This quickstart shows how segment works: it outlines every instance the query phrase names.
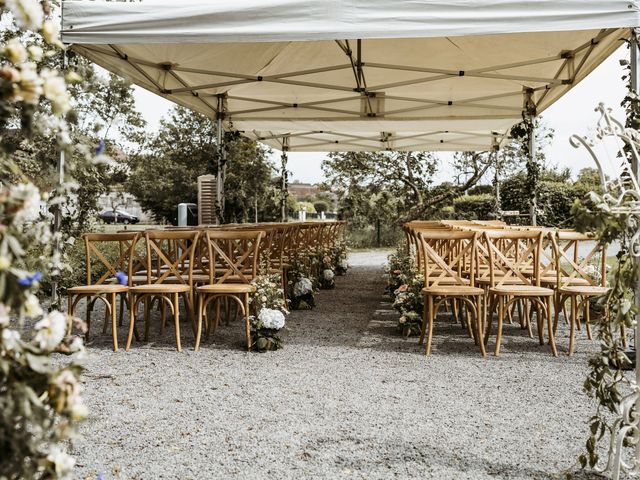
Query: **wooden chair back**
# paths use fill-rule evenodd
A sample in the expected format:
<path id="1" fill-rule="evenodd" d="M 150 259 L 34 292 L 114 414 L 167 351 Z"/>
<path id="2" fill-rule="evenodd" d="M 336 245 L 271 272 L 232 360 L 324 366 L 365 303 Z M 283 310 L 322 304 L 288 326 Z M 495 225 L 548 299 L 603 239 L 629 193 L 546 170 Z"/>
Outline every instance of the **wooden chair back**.
<path id="1" fill-rule="evenodd" d="M 607 283 L 606 272 L 606 262 L 607 246 L 599 243 L 593 235 L 570 231 L 558 231 L 552 236 L 555 258 L 556 277 L 558 286 L 573 284 L 576 280 L 585 281 L 588 285 L 606 287 Z"/>
<path id="2" fill-rule="evenodd" d="M 131 286 L 131 280 L 133 269 L 134 249 L 139 234 L 135 232 L 125 232 L 121 233 L 89 233 L 83 235 L 86 259 L 86 263 L 87 285 L 98 285 L 103 284 L 108 280 L 113 279 L 118 271 L 124 272 L 127 276 L 129 286 Z M 115 249 L 112 253 L 105 251 L 106 244 Z M 118 253 L 113 252 L 117 249 Z M 96 276 L 99 277 L 94 281 Z"/>
<path id="3" fill-rule="evenodd" d="M 210 284 L 239 283 L 249 284 L 257 275 L 260 243 L 265 234 L 265 231 L 241 231 L 207 230 L 205 234 L 208 251 L 210 268 L 208 270 Z"/>
<path id="4" fill-rule="evenodd" d="M 433 231 L 422 231 L 417 234 L 420 244 L 421 255 L 423 259 L 422 264 L 426 286 L 436 286 L 442 284 L 449 286 L 463 286 L 474 285 L 475 272 L 477 264 L 477 233 L 469 231 L 450 231 L 437 230 Z M 464 278 L 465 274 L 469 275 L 469 282 Z"/>
<path id="5" fill-rule="evenodd" d="M 194 263 L 194 255 L 198 245 L 199 232 L 191 230 L 177 230 L 163 231 L 153 230 L 144 232 L 147 257 L 147 265 L 154 267 L 146 270 L 148 284 L 162 284 L 168 280 L 183 284 L 192 285 L 192 279 Z"/>
<path id="6" fill-rule="evenodd" d="M 495 287 L 514 283 L 532 286 L 540 286 L 540 261 L 542 242 L 545 232 L 543 231 L 488 230 L 483 232 L 484 247 L 489 265 L 488 277 L 490 286 Z"/>

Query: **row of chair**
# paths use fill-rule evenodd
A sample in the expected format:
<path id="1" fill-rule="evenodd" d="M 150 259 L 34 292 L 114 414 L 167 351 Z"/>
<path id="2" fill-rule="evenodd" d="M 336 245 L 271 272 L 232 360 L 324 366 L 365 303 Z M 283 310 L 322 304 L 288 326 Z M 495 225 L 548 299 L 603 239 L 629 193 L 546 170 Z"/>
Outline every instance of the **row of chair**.
<path id="1" fill-rule="evenodd" d="M 322 252 L 332 248 L 344 235 L 345 222 L 297 222 L 280 224 L 272 223 L 157 229 L 111 233 L 90 233 L 84 235 L 87 284 L 67 289 L 69 318 L 73 318 L 79 301 L 83 298 L 87 300 L 86 320 L 88 340 L 94 303 L 100 301 L 105 304 L 104 333 L 110 316 L 114 351 L 118 349 L 117 324 L 122 325 L 125 305 L 129 307 L 129 330 L 126 349 L 130 348 L 134 336 L 139 337 L 136 328 L 136 313 L 141 303 L 144 307 L 145 341 L 149 337 L 150 313 L 155 303 L 161 311 L 161 335 L 165 331 L 167 308 L 174 319 L 177 350 L 181 352 L 180 327 L 180 299 L 182 299 L 195 336 L 195 350 L 199 348 L 204 317 L 207 337 L 214 332 L 220 321 L 222 309 L 229 320 L 231 305 L 235 305 L 235 314 L 244 316 L 247 348 L 251 348 L 249 297 L 256 290 L 252 283 L 260 270 L 280 275 L 285 299 L 289 264 L 294 257 L 312 265 L 312 258 Z M 120 298 L 120 322 L 116 320 L 117 298 Z M 209 314 L 212 307 L 217 311 L 214 318 Z"/>
<path id="2" fill-rule="evenodd" d="M 555 340 L 560 313 L 563 312 L 570 326 L 569 355 L 574 352 L 575 332 L 581 325 L 579 312 L 583 312 L 588 338 L 592 339 L 589 321 L 591 301 L 608 293 L 606 282 L 606 246 L 600 244 L 590 235 L 568 230 L 532 227 L 510 227 L 500 222 L 410 222 L 404 226 L 408 244 L 414 255 L 416 266 L 424 273 L 425 283 L 423 291 L 425 302 L 420 344 L 426 339 L 425 353 L 430 354 L 434 320 L 443 306 L 450 304 L 456 316 L 459 307 L 467 312 L 463 322 L 483 355 L 492 331 L 494 312 L 497 320 L 496 339 L 494 353 L 499 356 L 504 320 L 511 322 L 517 310 L 521 325 L 532 336 L 532 319 L 535 314 L 540 344 L 544 344 L 544 333 L 546 329 L 552 353 L 558 355 Z M 567 314 L 566 302 L 571 304 Z"/>

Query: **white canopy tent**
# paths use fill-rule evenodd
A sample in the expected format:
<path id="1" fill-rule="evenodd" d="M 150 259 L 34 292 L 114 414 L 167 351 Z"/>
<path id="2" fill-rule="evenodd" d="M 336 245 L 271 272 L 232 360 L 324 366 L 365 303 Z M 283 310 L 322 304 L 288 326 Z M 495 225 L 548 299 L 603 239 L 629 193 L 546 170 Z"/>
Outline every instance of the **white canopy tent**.
<path id="1" fill-rule="evenodd" d="M 409 1 L 371 0 L 237 0 L 233 2 L 185 1 L 178 4 L 156 0 L 139 3 L 79 1 L 63 1 L 63 41 L 85 57 L 153 92 L 213 118 L 221 117 L 225 129 L 238 131 L 273 147 L 293 151 L 447 150 L 487 150 L 503 141 L 507 130 L 526 115 L 540 113 L 596 67 L 630 35 L 629 27 L 640 26 L 640 10 L 635 0 L 534 0 L 419 0 Z"/>

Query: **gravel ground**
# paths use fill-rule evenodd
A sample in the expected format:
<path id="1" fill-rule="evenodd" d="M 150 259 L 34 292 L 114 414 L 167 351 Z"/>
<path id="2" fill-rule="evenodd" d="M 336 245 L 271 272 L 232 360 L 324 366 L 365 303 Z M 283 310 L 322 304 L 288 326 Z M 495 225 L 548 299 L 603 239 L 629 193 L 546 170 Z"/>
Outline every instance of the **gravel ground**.
<path id="1" fill-rule="evenodd" d="M 101 322 L 95 322 L 86 362 L 86 397 L 91 413 L 72 449 L 78 461 L 78 477 L 92 479 L 102 472 L 105 479 L 314 478 L 529 479 L 562 477 L 576 470 L 576 458 L 587 436 L 586 422 L 594 408 L 581 390 L 588 354 L 597 348 L 581 333 L 574 358 L 566 357 L 568 339 L 565 331 L 559 332 L 560 358 L 552 358 L 548 346 L 541 347 L 516 326 L 506 326 L 501 357 L 482 357 L 461 328 L 445 320 L 436 325 L 432 356 L 423 356 L 415 338 L 405 340 L 395 332 L 396 317 L 385 300 L 381 266 L 387 253 L 375 252 L 352 253 L 350 273 L 337 279 L 337 289 L 319 293 L 315 310 L 293 312 L 289 317 L 283 350 L 261 354 L 244 352 L 243 326 L 238 322 L 221 326 L 214 341 L 206 342 L 199 353 L 192 352 L 193 340 L 188 324 L 183 324 L 183 353 L 176 353 L 171 328 L 162 339 L 155 324 L 149 344 L 134 343 L 130 352 L 111 352 L 109 333 L 101 336 Z M 119 338 L 124 345 L 125 328 L 121 328 Z"/>

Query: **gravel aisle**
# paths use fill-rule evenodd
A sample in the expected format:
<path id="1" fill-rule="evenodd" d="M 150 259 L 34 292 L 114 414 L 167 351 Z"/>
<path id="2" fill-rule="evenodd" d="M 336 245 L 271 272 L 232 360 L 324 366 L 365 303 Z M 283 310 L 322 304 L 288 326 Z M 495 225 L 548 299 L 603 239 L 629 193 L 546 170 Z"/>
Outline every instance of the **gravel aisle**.
<path id="1" fill-rule="evenodd" d="M 395 317 L 384 302 L 381 270 L 386 254 L 369 252 L 352 254 L 349 275 L 337 278 L 337 289 L 319 293 L 315 310 L 293 312 L 289 317 L 284 350 L 262 354 L 243 352 L 243 326 L 238 322 L 224 327 L 196 355 L 189 326 L 183 324 L 183 354 L 175 352 L 172 329 L 160 340 L 157 325 L 152 326 L 151 344 L 134 344 L 129 353 L 110 351 L 110 334 L 100 335 L 101 321 L 92 327 L 96 339 L 87 351 L 86 395 L 91 414 L 73 448 L 79 464 L 79 478 L 93 478 L 102 472 L 105 479 L 314 478 L 431 478 L 435 479 L 560 478 L 566 470 L 575 471 L 575 458 L 584 442 L 592 407 L 580 388 L 586 371 L 587 354 L 597 347 L 580 336 L 575 357 L 564 356 L 568 343 L 565 332 L 560 332 L 559 344 L 562 354 L 557 360 L 515 326 L 506 326 L 502 357 L 484 359 L 459 327 L 445 321 L 436 326 L 432 356 L 423 357 L 415 339 L 404 340 L 395 333 Z M 125 328 L 120 328 L 120 342 L 125 340 Z"/>

